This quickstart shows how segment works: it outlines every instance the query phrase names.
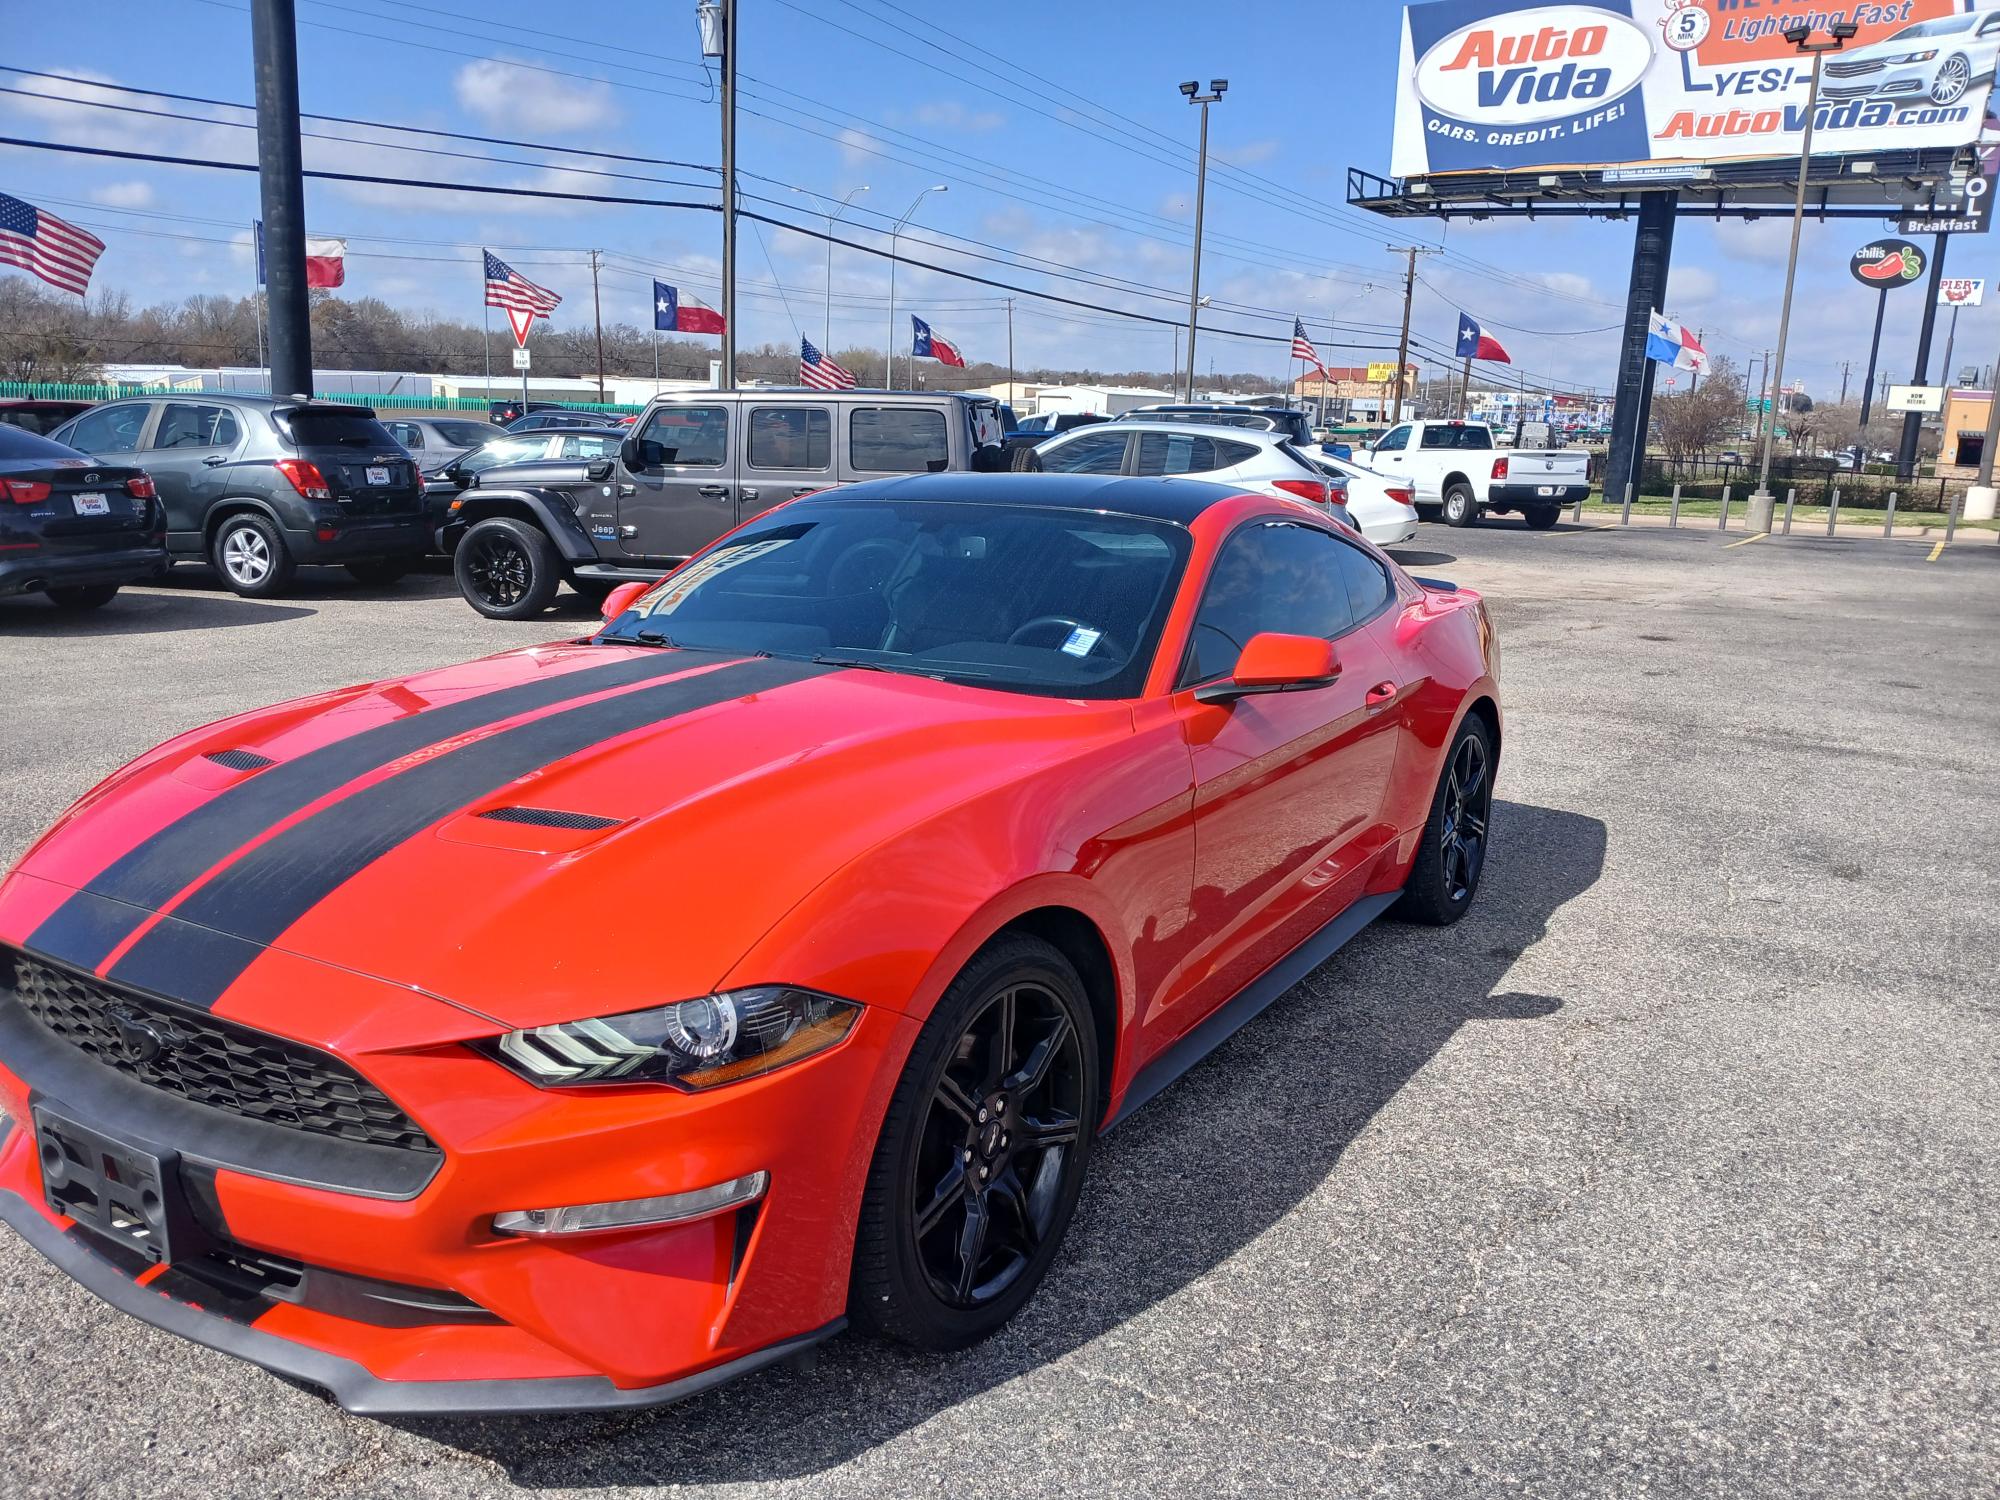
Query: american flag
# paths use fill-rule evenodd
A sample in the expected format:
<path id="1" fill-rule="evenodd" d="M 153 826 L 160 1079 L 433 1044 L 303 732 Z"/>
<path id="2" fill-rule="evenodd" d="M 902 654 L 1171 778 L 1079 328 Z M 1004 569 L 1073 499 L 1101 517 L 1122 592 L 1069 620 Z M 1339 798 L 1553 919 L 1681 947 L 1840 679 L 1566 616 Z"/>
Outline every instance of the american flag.
<path id="1" fill-rule="evenodd" d="M 25 270 L 62 290 L 85 296 L 93 265 L 106 246 L 97 237 L 19 199 L 0 193 L 0 263 Z"/>
<path id="2" fill-rule="evenodd" d="M 485 304 L 530 316 L 547 316 L 562 302 L 560 296 L 528 280 L 489 251 L 485 251 Z"/>
<path id="3" fill-rule="evenodd" d="M 1291 348 L 1291 358 L 1305 361 L 1324 372 L 1324 368 L 1313 345 L 1307 335 L 1301 319 L 1295 317 L 1294 333 Z"/>
<path id="4" fill-rule="evenodd" d="M 857 385 L 854 375 L 802 337 L 799 377 L 800 384 L 812 388 L 828 390 L 851 389 Z"/>

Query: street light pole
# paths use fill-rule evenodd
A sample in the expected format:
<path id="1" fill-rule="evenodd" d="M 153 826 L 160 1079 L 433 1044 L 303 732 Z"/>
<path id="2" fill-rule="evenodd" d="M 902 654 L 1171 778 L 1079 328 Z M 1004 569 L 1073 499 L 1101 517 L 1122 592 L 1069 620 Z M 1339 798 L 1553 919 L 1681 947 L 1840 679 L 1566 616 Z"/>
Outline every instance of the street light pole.
<path id="1" fill-rule="evenodd" d="M 296 32 L 293 0 L 255 0 L 251 11 L 263 256 L 269 309 L 269 370 L 271 392 L 276 396 L 309 395 L 313 392 L 310 307 L 306 281 L 303 184 L 300 133 Z"/>
<path id="2" fill-rule="evenodd" d="M 1200 266 L 1204 222 L 1206 165 L 1208 150 L 1208 107 L 1221 98 L 1228 87 L 1227 79 L 1211 79 L 1208 94 L 1201 93 L 1199 81 L 1187 81 L 1179 85 L 1180 92 L 1192 103 L 1200 106 L 1200 124 L 1197 189 L 1188 322 L 1188 350 L 1183 400 L 1194 401 L 1196 345 L 1200 291 Z"/>
<path id="3" fill-rule="evenodd" d="M 803 188 L 793 187 L 790 191 L 810 198 L 821 205 L 817 210 L 827 218 L 828 237 L 826 245 L 825 298 L 825 319 L 823 335 L 822 352 L 830 355 L 832 350 L 831 339 L 831 282 L 833 263 L 833 227 L 858 195 L 870 190 L 866 184 L 849 191 L 841 200 L 838 208 L 830 210 L 824 207 L 821 196 Z"/>
<path id="4" fill-rule="evenodd" d="M 1840 50 L 1859 28 L 1853 21 L 1840 21 L 1829 24 L 1826 40 L 1814 41 L 1811 23 L 1801 21 L 1787 26 L 1782 34 L 1798 51 L 1812 57 L 1808 102 L 1805 116 L 1792 230 L 1777 345 L 1769 370 L 1773 408 L 1761 442 L 1758 485 L 1750 498 L 1747 524 L 1752 533 L 1770 533 L 1775 503 L 1768 482 L 1772 451 L 1776 433 L 1778 404 L 1781 400 L 1783 370 L 1803 220 L 1811 151 L 1824 54 Z"/>
<path id="5" fill-rule="evenodd" d="M 893 389 L 893 354 L 895 339 L 895 291 L 897 262 L 896 245 L 901 229 L 909 223 L 927 194 L 948 192 L 948 185 L 937 184 L 920 191 L 904 216 L 895 223 L 891 237 L 891 279 L 888 303 L 888 338 L 885 347 L 885 368 L 884 389 Z"/>
<path id="6" fill-rule="evenodd" d="M 721 339 L 722 382 L 725 389 L 734 386 L 736 378 L 736 215 L 735 122 L 737 91 L 737 0 L 699 0 L 696 11 L 703 56 L 721 59 L 721 200 L 722 224 L 721 313 L 723 324 Z"/>

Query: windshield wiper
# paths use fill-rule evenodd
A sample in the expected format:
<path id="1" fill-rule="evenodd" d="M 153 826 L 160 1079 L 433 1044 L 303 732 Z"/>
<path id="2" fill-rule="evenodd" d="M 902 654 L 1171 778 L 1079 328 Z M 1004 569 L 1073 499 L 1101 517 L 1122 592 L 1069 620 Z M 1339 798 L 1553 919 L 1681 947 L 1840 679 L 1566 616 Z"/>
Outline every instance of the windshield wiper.
<path id="1" fill-rule="evenodd" d="M 990 680 L 993 674 L 955 669 L 943 669 L 912 664 L 900 665 L 820 654 L 809 658 L 813 664 L 878 671 L 898 675 L 911 675 L 922 676 L 932 680 L 943 681 L 955 678 Z"/>

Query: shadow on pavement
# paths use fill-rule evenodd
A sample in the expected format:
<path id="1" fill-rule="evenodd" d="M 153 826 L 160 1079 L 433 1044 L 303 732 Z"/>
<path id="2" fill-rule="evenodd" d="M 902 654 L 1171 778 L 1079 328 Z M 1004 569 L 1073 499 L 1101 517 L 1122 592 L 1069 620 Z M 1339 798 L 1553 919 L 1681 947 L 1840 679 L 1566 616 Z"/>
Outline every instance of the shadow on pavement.
<path id="1" fill-rule="evenodd" d="M 502 1465 L 516 1483 L 533 1488 L 740 1482 L 808 1476 L 839 1465 L 982 1393 L 1068 1354 L 1211 1273 L 1319 1189 L 1368 1122 L 1469 1023 L 1534 1021 L 1560 1010 L 1561 999 L 1497 989 L 1515 959 L 1544 935 L 1549 915 L 1600 879 L 1608 838 L 1603 822 L 1573 812 L 1496 802 L 1494 855 L 1473 913 L 1449 930 L 1380 923 L 1314 973 L 1185 1078 L 1100 1143 L 1070 1237 L 1047 1282 L 1011 1326 L 985 1344 L 952 1356 L 924 1355 L 846 1335 L 822 1347 L 810 1367 L 774 1367 L 677 1406 L 636 1413 L 483 1420 L 400 1420 L 395 1425 Z"/>
<path id="2" fill-rule="evenodd" d="M 209 596 L 182 595 L 156 581 L 123 590 L 110 603 L 93 610 L 72 611 L 58 609 L 39 597 L 23 596 L 0 600 L 0 636 L 35 638 L 136 635 L 273 623 L 312 616 L 317 610 L 277 602 L 246 599 L 225 593 Z"/>
<path id="3" fill-rule="evenodd" d="M 1440 566 L 1458 561 L 1457 554 L 1432 550 L 1426 550 L 1403 546 L 1389 549 L 1389 555 L 1406 568 Z"/>

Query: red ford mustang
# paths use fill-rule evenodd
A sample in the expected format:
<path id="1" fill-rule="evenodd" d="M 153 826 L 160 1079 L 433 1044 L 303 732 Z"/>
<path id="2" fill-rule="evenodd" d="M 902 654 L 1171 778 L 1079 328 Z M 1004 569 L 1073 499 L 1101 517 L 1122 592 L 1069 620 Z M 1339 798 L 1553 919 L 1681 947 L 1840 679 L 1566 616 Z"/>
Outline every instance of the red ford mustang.
<path id="1" fill-rule="evenodd" d="M 834 490 L 764 514 L 654 586 L 621 589 L 598 636 L 306 699 L 195 730 L 145 755 L 80 800 L 0 886 L 0 1215 L 62 1269 L 123 1310 L 380 1414 L 648 1405 L 691 1393 L 857 1324 L 931 1350 L 963 1346 L 995 1330 L 1034 1292 L 1065 1233 L 1094 1141 L 1390 906 L 1424 923 L 1456 920 L 1478 887 L 1501 735 L 1495 638 L 1477 595 L 1416 580 L 1313 508 L 1184 480 L 928 475 Z"/>

